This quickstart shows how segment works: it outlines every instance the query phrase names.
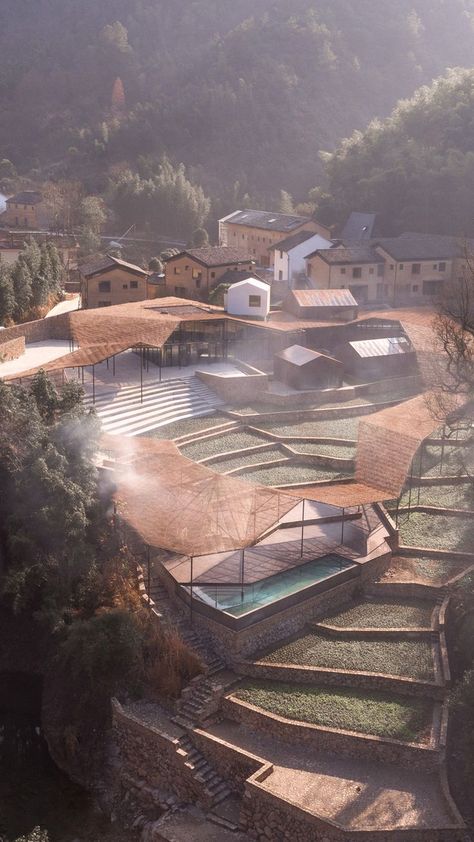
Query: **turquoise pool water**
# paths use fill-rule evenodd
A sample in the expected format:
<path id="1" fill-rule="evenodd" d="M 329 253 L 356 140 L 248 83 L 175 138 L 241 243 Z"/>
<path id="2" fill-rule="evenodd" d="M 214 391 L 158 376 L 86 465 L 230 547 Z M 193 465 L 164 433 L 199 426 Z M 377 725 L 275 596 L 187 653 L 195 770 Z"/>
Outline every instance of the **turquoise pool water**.
<path id="1" fill-rule="evenodd" d="M 337 573 L 355 566 L 353 563 L 335 554 L 331 554 L 322 558 L 315 560 L 249 585 L 239 586 L 235 585 L 215 587 L 211 586 L 194 587 L 193 594 L 203 602 L 233 616 L 238 617 L 300 591 Z"/>

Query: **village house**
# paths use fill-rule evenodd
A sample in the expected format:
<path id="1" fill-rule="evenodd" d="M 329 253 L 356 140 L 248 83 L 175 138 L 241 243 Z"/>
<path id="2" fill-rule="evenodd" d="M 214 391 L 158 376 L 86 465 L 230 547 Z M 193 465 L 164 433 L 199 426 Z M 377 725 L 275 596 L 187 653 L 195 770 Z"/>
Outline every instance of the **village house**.
<path id="1" fill-rule="evenodd" d="M 290 289 L 296 285 L 301 275 L 305 273 L 305 257 L 316 250 L 332 248 L 333 243 L 320 235 L 309 231 L 302 230 L 272 245 L 269 250 L 273 254 L 274 270 L 274 282 L 287 282 Z"/>
<path id="2" fill-rule="evenodd" d="M 385 281 L 388 286 L 390 302 L 394 304 L 401 303 L 420 303 L 425 302 L 442 293 L 444 284 L 455 276 L 462 261 L 464 250 L 462 243 L 454 237 L 408 233 L 395 238 L 383 238 L 375 241 L 376 252 L 385 259 Z"/>
<path id="3" fill-rule="evenodd" d="M 36 191 L 30 191 L 22 191 L 6 199 L 6 209 L 1 216 L 1 223 L 5 226 L 10 227 L 30 229 L 36 229 L 45 223 L 42 217 L 44 213 L 44 205 L 42 192 Z"/>
<path id="4" fill-rule="evenodd" d="M 261 280 L 253 277 L 249 277 L 234 284 L 228 289 L 224 300 L 226 312 L 230 315 L 246 316 L 252 318 L 266 319 L 270 310 L 270 286 Z"/>
<path id="5" fill-rule="evenodd" d="M 167 294 L 184 297 L 201 298 L 206 298 L 209 292 L 220 283 L 231 283 L 253 272 L 255 263 L 248 251 L 238 247 L 222 246 L 207 246 L 205 247 L 186 250 L 167 259 L 165 263 L 165 285 Z"/>
<path id="6" fill-rule="evenodd" d="M 141 301 L 155 296 L 154 287 L 149 287 L 149 278 L 151 273 L 135 265 L 126 262 L 120 259 L 108 255 L 80 266 L 82 307 L 88 309 Z"/>
<path id="7" fill-rule="evenodd" d="M 385 278 L 385 258 L 369 245 L 359 245 L 346 248 L 338 248 L 317 250 L 306 257 L 306 272 L 310 285 L 317 289 L 348 289 L 359 304 L 384 300 L 388 295 L 389 287 Z"/>
<path id="8" fill-rule="evenodd" d="M 321 290 L 311 289 L 296 289 L 290 291 L 283 302 L 283 310 L 300 319 L 309 319 L 321 321 L 329 321 L 333 320 L 344 321 L 351 321 L 356 319 L 358 315 L 358 307 L 357 302 L 349 289 L 325 289 Z"/>
<path id="9" fill-rule="evenodd" d="M 330 230 L 312 218 L 257 210 L 246 209 L 235 211 L 219 220 L 219 243 L 223 246 L 237 246 L 247 251 L 260 266 L 267 267 L 272 266 L 274 253 L 269 249 L 283 239 L 301 231 L 308 231 L 319 235 L 324 238 L 329 238 Z"/>

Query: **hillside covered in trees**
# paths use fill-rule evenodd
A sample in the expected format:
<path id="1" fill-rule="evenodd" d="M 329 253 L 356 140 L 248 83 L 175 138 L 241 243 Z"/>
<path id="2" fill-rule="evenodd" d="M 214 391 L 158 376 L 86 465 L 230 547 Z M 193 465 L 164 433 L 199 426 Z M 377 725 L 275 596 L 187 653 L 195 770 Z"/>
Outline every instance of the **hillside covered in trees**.
<path id="1" fill-rule="evenodd" d="M 328 224 L 341 223 L 353 208 L 378 213 L 378 230 L 393 235 L 412 230 L 472 237 L 474 231 L 474 70 L 453 70 L 430 86 L 419 89 L 412 99 L 400 103 L 384 122 L 373 121 L 363 133 L 357 132 L 340 146 L 327 162 L 327 193 L 318 199 L 318 216 Z"/>
<path id="2" fill-rule="evenodd" d="M 410 96 L 416 88 L 453 66 L 471 65 L 474 45 L 474 0 L 322 0 L 188 0 L 59 0 L 37 0 L 33 15 L 30 0 L 4 0 L 0 41 L 0 157 L 11 159 L 20 173 L 37 174 L 39 178 L 79 178 L 91 194 L 106 190 L 108 177 L 126 165 L 134 170 L 140 157 L 158 162 L 165 153 L 174 165 L 183 162 L 192 181 L 202 185 L 207 196 L 218 197 L 227 209 L 248 192 L 252 199 L 270 204 L 283 188 L 299 199 L 321 178 L 320 150 L 332 150 L 338 141 L 376 116 L 385 117 L 400 97 Z"/>

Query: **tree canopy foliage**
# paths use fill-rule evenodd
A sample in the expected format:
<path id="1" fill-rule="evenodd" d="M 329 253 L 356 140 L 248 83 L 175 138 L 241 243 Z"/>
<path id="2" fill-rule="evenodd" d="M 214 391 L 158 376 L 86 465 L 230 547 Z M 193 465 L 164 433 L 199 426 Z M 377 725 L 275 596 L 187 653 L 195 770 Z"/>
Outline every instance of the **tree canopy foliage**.
<path id="1" fill-rule="evenodd" d="M 7 265 L 0 260 L 0 325 L 4 326 L 12 321 L 20 322 L 43 315 L 49 304 L 59 301 L 64 275 L 64 269 L 56 246 L 50 241 L 43 243 L 40 248 L 33 238 L 20 253 L 17 261 L 12 265 Z"/>
<path id="2" fill-rule="evenodd" d="M 379 214 L 378 227 L 386 235 L 412 230 L 470 236 L 474 234 L 474 194 L 472 188 L 474 180 L 474 71 L 457 69 L 438 79 L 429 87 L 421 87 L 411 99 L 400 103 L 386 121 L 373 121 L 364 132 L 355 132 L 327 161 L 326 169 L 327 175 L 326 194 L 319 197 L 318 215 L 327 223 L 342 222 L 353 209 Z"/>
<path id="3" fill-rule="evenodd" d="M 174 163 L 184 161 L 193 183 L 201 183 L 207 195 L 221 195 L 239 181 L 240 193 L 278 201 L 280 188 L 301 199 L 320 174 L 319 150 L 332 149 L 337 141 L 357 127 L 361 128 L 375 115 L 386 116 L 397 100 L 451 67 L 472 64 L 474 0 L 378 0 L 259 0 L 226 0 L 100 0 L 41 0 L 41 14 L 31 15 L 30 0 L 5 0 L 0 38 L 2 61 L 0 72 L 0 151 L 18 170 L 41 168 L 55 178 L 76 176 L 84 182 L 88 193 L 103 192 L 109 167 L 126 162 L 133 169 L 139 155 L 169 156 Z"/>

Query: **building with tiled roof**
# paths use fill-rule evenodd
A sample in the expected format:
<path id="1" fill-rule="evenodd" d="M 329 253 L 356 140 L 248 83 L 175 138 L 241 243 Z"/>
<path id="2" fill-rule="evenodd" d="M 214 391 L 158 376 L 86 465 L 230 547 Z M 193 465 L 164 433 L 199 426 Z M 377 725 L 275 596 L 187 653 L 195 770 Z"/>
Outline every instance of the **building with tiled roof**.
<path id="1" fill-rule="evenodd" d="M 356 300 L 349 289 L 294 289 L 289 292 L 283 303 L 283 309 L 299 318 L 317 319 L 326 320 L 336 319 L 349 321 L 357 317 L 358 305 Z"/>
<path id="2" fill-rule="evenodd" d="M 41 218 L 40 209 L 43 202 L 43 196 L 41 192 L 25 190 L 21 191 L 6 199 L 6 209 L 1 217 L 2 224 L 8 226 L 18 228 L 35 229 L 44 222 Z"/>
<path id="3" fill-rule="evenodd" d="M 297 284 L 299 279 L 305 272 L 305 260 L 308 254 L 320 249 L 330 249 L 334 246 L 331 241 L 313 232 L 303 230 L 289 236 L 271 246 L 269 250 L 273 253 L 274 267 L 274 282 L 287 282 L 289 288 L 293 288 Z"/>
<path id="4" fill-rule="evenodd" d="M 257 264 L 266 267 L 274 264 L 274 253 L 270 248 L 285 238 L 303 231 L 308 231 L 319 235 L 324 238 L 329 238 L 330 234 L 329 229 L 313 219 L 308 217 L 257 210 L 247 209 L 235 211 L 219 220 L 219 244 L 226 246 L 236 246 L 246 249 L 253 257 Z"/>
<path id="5" fill-rule="evenodd" d="M 385 267 L 385 258 L 369 245 L 355 245 L 350 247 L 340 247 L 315 251 L 306 258 L 306 273 L 310 286 L 319 289 L 348 289 L 359 304 L 384 300 L 388 292 L 384 279 Z"/>
<path id="6" fill-rule="evenodd" d="M 109 307 L 113 305 L 145 300 L 153 296 L 157 287 L 153 285 L 149 287 L 148 281 L 151 273 L 134 264 L 109 255 L 98 257 L 83 264 L 79 268 L 81 280 L 81 295 L 83 308 Z"/>
<path id="7" fill-rule="evenodd" d="M 307 390 L 338 387 L 342 384 L 344 368 L 341 362 L 327 355 L 297 344 L 295 344 L 274 355 L 274 378 L 297 390 Z"/>
<path id="8" fill-rule="evenodd" d="M 223 276 L 230 272 L 243 272 L 253 274 L 255 262 L 247 250 L 236 247 L 222 246 L 207 246 L 202 248 L 188 249 L 170 257 L 165 262 L 165 286 L 168 294 L 194 298 L 207 298 L 210 291 L 220 283 Z"/>

